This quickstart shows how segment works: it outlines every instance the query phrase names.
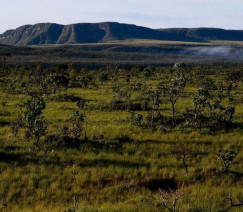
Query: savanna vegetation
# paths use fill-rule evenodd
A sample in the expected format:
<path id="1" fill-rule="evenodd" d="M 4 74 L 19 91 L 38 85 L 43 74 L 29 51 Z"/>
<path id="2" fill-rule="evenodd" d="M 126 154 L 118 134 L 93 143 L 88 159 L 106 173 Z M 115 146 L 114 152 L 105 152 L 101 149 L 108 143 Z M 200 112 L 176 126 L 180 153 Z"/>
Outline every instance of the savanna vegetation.
<path id="1" fill-rule="evenodd" d="M 92 211 L 165 211 L 176 212 L 180 211 L 197 212 L 226 211 L 239 212 L 243 210 L 243 168 L 242 164 L 243 158 L 242 144 L 243 136 L 243 65 L 233 65 L 189 66 L 183 63 L 178 63 L 171 67 L 134 66 L 123 68 L 112 66 L 103 69 L 89 70 L 85 68 L 76 68 L 71 65 L 55 65 L 44 67 L 40 65 L 24 66 L 9 66 L 1 62 L 0 95 L 0 211 L 64 211 L 69 212 Z"/>
<path id="2" fill-rule="evenodd" d="M 13 66 L 28 66 L 40 64 L 45 68 L 51 65 L 62 64 L 73 64 L 78 69 L 85 67 L 89 69 L 95 69 L 104 68 L 108 66 L 130 67 L 139 66 L 151 66 L 160 67 L 171 66 L 179 61 L 183 61 L 188 64 L 195 65 L 202 64 L 206 65 L 217 64 L 221 65 L 226 64 L 243 64 L 242 50 L 243 42 L 219 42 L 221 41 L 206 43 L 187 42 L 144 40 L 126 40 L 111 43 L 64 45 L 24 46 L 4 46 L 0 45 L 0 54 L 10 53 L 12 57 L 8 57 L 7 64 Z M 223 52 L 219 49 L 230 46 L 232 54 L 222 56 Z M 214 53 L 202 55 L 194 49 L 200 50 L 202 48 L 207 48 L 202 51 L 206 53 L 208 48 L 212 48 Z M 214 48 L 218 48 L 217 52 Z"/>

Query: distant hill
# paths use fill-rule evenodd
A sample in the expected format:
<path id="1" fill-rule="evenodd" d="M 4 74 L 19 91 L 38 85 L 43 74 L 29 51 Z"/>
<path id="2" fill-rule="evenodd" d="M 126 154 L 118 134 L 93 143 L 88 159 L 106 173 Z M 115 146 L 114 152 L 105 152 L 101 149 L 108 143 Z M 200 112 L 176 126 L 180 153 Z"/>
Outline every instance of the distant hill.
<path id="1" fill-rule="evenodd" d="M 63 44 L 95 43 L 102 43 L 116 40 L 139 39 L 161 40 L 182 41 L 188 41 L 192 42 L 197 41 L 224 40 L 237 41 L 243 41 L 243 30 L 227 30 L 212 28 L 198 28 L 190 29 L 186 28 L 154 29 L 128 24 L 122 24 L 114 22 L 104 22 L 102 23 L 84 23 L 67 25 L 63 25 L 51 23 L 43 23 L 32 25 L 25 25 L 13 30 L 9 30 L 2 34 L 0 34 L 0 43 L 2 44 L 23 46 L 28 45 Z"/>
<path id="2" fill-rule="evenodd" d="M 228 30 L 216 28 L 172 28 L 168 29 L 158 29 L 162 32 L 164 32 L 169 34 L 172 36 L 177 37 L 186 38 L 189 40 L 209 41 L 218 40 L 238 41 L 243 41 L 243 30 Z"/>

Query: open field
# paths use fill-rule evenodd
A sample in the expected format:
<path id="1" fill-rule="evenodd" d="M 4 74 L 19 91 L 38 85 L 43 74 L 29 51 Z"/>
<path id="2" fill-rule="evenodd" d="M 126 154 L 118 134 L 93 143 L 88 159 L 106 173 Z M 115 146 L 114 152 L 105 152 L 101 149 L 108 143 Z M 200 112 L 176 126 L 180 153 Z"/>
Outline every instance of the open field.
<path id="1" fill-rule="evenodd" d="M 6 67 L 1 71 L 0 114 L 0 211 L 26 212 L 41 211 L 66 211 L 115 211 L 168 211 L 163 205 L 163 195 L 172 190 L 185 193 L 177 203 L 175 211 L 202 212 L 225 211 L 231 204 L 226 198 L 231 194 L 235 205 L 242 201 L 243 173 L 243 145 L 243 102 L 242 65 L 185 66 L 181 65 L 165 67 L 140 67 L 120 68 L 110 67 L 99 70 L 76 69 L 72 66 L 56 66 L 46 69 L 40 66 L 26 67 Z M 34 134 L 27 138 L 26 131 L 32 132 L 27 123 L 27 99 L 34 102 L 36 97 L 43 98 L 46 105 L 41 110 L 41 116 L 47 123 L 47 130 L 43 133 L 37 146 Z M 233 151 L 236 155 L 237 164 L 229 166 L 229 170 L 225 170 L 223 163 L 217 156 L 220 149 Z M 9 62 L 15 61 L 38 62 L 43 60 L 42 55 L 37 56 L 42 48 L 32 48 L 36 55 L 13 55 Z M 174 118 L 169 93 L 172 86 L 178 85 L 171 82 L 175 80 L 186 85 L 175 87 L 178 100 L 175 105 Z M 75 62 L 73 58 L 62 60 L 57 51 L 57 59 L 50 58 L 48 53 L 45 59 L 54 63 Z M 80 127 L 80 135 L 74 136 L 79 129 L 75 118 L 75 111 L 84 115 Z M 207 103 L 200 103 L 200 111 L 196 110 L 195 102 L 203 99 L 208 91 Z M 186 165 L 181 159 L 180 150 L 186 154 Z M 242 207 L 232 207 L 232 212 L 242 212 Z M 197 111 L 204 119 L 190 117 Z M 77 106 L 77 102 L 86 99 L 85 106 Z M 21 113 L 23 125 L 16 118 Z M 199 87 L 203 88 L 204 94 L 200 93 Z M 143 62 L 149 55 L 144 54 Z M 85 139 L 85 128 L 88 134 Z M 101 59 L 93 59 L 98 63 Z M 175 56 L 173 61 L 180 59 Z M 63 56 L 63 49 L 59 48 Z M 67 54 L 71 54 L 67 48 Z"/>

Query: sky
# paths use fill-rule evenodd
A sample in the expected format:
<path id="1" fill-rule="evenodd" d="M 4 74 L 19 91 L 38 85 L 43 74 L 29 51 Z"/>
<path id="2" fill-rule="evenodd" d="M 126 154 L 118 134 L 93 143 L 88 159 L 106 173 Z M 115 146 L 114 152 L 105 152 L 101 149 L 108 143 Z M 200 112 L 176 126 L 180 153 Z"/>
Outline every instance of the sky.
<path id="1" fill-rule="evenodd" d="M 154 28 L 189 27 L 213 27 L 229 29 L 243 29 L 243 0 L 0 0 L 0 34 L 9 29 L 13 29 L 26 24 L 33 24 L 47 22 L 63 24 L 82 23 L 86 22 L 91 23 L 111 21 L 134 24 Z"/>

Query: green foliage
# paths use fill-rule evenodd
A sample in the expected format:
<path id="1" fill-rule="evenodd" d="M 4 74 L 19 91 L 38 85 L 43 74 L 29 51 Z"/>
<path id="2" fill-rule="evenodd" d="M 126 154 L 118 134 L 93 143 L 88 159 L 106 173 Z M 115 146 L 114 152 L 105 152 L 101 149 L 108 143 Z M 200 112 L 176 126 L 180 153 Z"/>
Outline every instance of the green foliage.
<path id="1" fill-rule="evenodd" d="M 24 120 L 24 124 L 27 129 L 26 133 L 27 137 L 31 137 L 33 135 L 35 136 L 36 142 L 36 146 L 39 146 L 39 142 L 41 137 L 46 135 L 47 133 L 47 123 L 42 115 L 42 110 L 46 108 L 46 105 L 43 97 L 35 96 L 31 96 L 27 98 L 23 105 L 22 112 Z"/>
<path id="2" fill-rule="evenodd" d="M 132 125 L 140 127 L 142 127 L 143 115 L 141 114 L 137 114 L 131 113 L 131 121 Z"/>
<path id="3" fill-rule="evenodd" d="M 10 124 L 12 132 L 15 137 L 17 137 L 18 133 L 20 128 L 23 127 L 24 123 L 23 124 L 23 119 L 21 115 L 18 115 L 16 119 L 17 120 L 15 120 Z"/>
<path id="4" fill-rule="evenodd" d="M 71 133 L 72 133 L 74 138 L 76 139 L 80 138 L 81 134 L 83 130 L 83 125 L 85 118 L 84 114 L 80 114 L 78 110 L 74 110 L 72 115 L 70 119 L 72 127 L 71 129 Z"/>
<path id="5" fill-rule="evenodd" d="M 82 110 L 84 110 L 86 106 L 86 100 L 83 98 L 81 98 L 77 103 L 78 108 Z"/>
<path id="6" fill-rule="evenodd" d="M 102 84 L 103 84 L 109 81 L 109 77 L 107 73 L 101 73 L 99 77 L 99 79 L 101 83 Z"/>
<path id="7" fill-rule="evenodd" d="M 46 105 L 43 97 L 35 96 L 31 96 L 24 102 L 23 107 L 22 113 L 27 123 L 27 126 L 31 128 L 31 127 L 36 119 L 38 117 L 42 114 L 42 110 L 46 108 Z"/>
<path id="8" fill-rule="evenodd" d="M 186 80 L 182 73 L 181 74 L 180 70 L 176 70 L 175 74 L 173 76 L 170 81 L 168 85 L 162 88 L 163 90 L 163 94 L 168 96 L 171 104 L 172 111 L 173 127 L 175 127 L 175 106 L 178 100 L 181 96 L 183 91 L 185 88 L 186 84 Z"/>
<path id="9" fill-rule="evenodd" d="M 227 131 L 232 123 L 235 112 L 235 104 L 233 100 L 233 105 L 230 100 L 227 106 L 225 102 L 226 98 L 233 99 L 225 91 L 222 82 L 219 82 L 218 86 L 210 86 L 215 85 L 215 81 L 211 81 L 209 85 L 205 85 L 199 88 L 193 98 L 194 108 L 187 107 L 185 117 L 188 122 L 188 124 L 196 129 L 209 128 L 212 130 L 217 129 L 225 128 Z"/>
<path id="10" fill-rule="evenodd" d="M 227 174 L 229 171 L 230 166 L 238 164 L 238 163 L 239 162 L 235 161 L 235 158 L 237 157 L 237 153 L 236 153 L 232 151 L 220 149 L 218 152 L 217 156 L 219 160 L 221 160 L 224 166 L 224 170 Z"/>

